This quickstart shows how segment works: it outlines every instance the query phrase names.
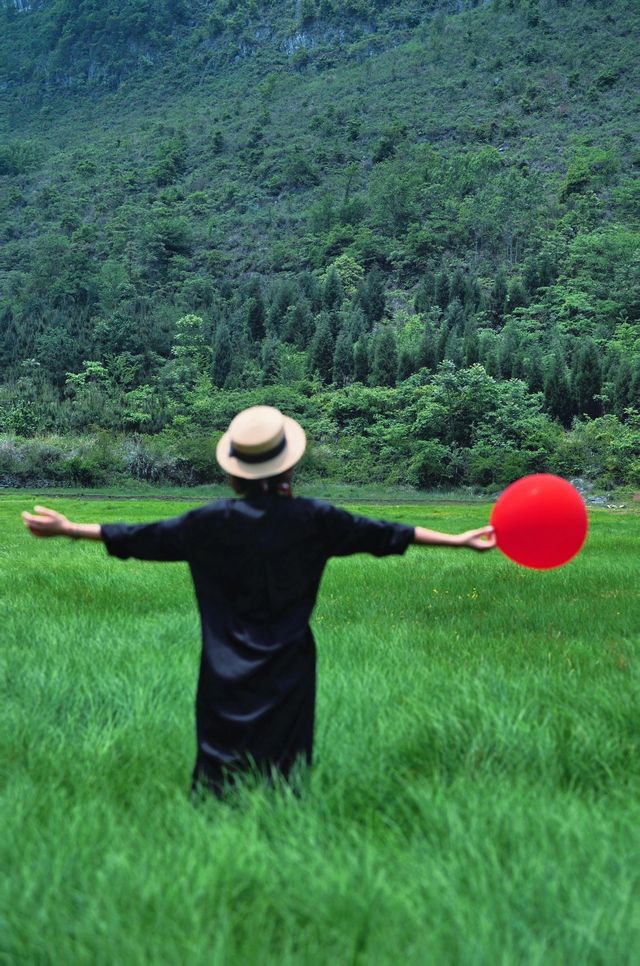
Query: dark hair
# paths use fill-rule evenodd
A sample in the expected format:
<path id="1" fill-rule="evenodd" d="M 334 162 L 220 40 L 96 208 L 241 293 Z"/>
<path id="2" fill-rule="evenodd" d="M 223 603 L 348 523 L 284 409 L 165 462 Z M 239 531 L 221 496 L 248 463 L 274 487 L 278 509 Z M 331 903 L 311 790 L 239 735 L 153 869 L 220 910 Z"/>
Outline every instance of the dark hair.
<path id="1" fill-rule="evenodd" d="M 266 494 L 275 494 L 279 492 L 283 492 L 283 488 L 289 485 L 291 480 L 291 468 L 283 473 L 270 477 L 250 480 L 231 475 L 229 479 L 234 492 L 245 497 L 251 497 Z"/>

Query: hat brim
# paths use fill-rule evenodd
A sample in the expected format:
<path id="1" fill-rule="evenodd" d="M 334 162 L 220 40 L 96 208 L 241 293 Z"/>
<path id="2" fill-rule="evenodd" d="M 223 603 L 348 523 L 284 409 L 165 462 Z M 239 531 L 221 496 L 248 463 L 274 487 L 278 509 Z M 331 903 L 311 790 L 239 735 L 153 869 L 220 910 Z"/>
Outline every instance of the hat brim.
<path id="1" fill-rule="evenodd" d="M 231 445 L 231 434 L 229 429 L 220 439 L 216 448 L 216 460 L 223 470 L 232 476 L 244 479 L 260 479 L 275 476 L 291 468 L 301 459 L 306 447 L 306 435 L 300 424 L 290 417 L 283 416 L 286 441 L 285 448 L 274 458 L 258 463 L 246 463 L 236 457 L 230 455 Z"/>

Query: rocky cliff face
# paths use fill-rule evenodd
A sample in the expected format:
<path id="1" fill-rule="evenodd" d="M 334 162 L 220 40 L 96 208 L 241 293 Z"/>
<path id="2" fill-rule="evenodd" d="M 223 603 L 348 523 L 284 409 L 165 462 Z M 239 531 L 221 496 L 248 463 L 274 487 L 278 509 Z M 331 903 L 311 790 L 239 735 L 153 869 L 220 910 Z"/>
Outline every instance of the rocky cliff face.
<path id="1" fill-rule="evenodd" d="M 351 9 L 348 4 L 336 4 L 334 10 L 317 7 L 316 16 L 303 20 L 298 2 L 273 5 L 238 2 L 230 13 L 218 14 L 215 4 L 166 0 L 136 4 L 89 0 L 79 8 L 70 2 L 50 3 L 43 0 L 0 0 L 0 18 L 4 10 L 3 38 L 0 37 L 0 61 L 6 61 L 1 81 L 4 90 L 31 83 L 50 90 L 92 87 L 117 87 L 122 81 L 183 58 L 206 61 L 208 72 L 272 48 L 274 55 L 283 54 L 297 67 L 305 67 L 321 53 L 319 67 L 328 66 L 327 54 L 340 56 L 342 46 L 371 39 L 375 46 L 361 52 L 364 57 L 400 42 L 404 34 L 442 15 L 453 15 L 487 4 L 493 0 L 432 0 L 431 4 L 413 0 Z"/>

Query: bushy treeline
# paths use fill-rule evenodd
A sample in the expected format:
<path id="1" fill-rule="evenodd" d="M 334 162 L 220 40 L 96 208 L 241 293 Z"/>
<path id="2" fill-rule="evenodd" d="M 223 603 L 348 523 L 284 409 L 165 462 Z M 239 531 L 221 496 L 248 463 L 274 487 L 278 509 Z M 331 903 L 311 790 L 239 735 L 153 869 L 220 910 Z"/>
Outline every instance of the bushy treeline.
<path id="1" fill-rule="evenodd" d="M 5 435 L 0 440 L 0 484 L 9 486 L 57 484 L 102 485 L 134 480 L 179 485 L 219 482 L 222 478 L 214 457 L 216 440 L 238 410 L 251 405 L 273 403 L 300 420 L 308 433 L 309 447 L 301 468 L 302 478 L 332 480 L 349 483 L 379 483 L 427 488 L 469 486 L 482 489 L 505 485 L 528 472 L 554 472 L 566 476 L 582 475 L 608 488 L 640 482 L 640 413 L 628 408 L 624 423 L 613 414 L 575 421 L 569 431 L 544 413 L 542 393 L 531 394 L 521 379 L 496 380 L 478 363 L 462 370 L 445 360 L 434 373 L 423 368 L 395 387 L 367 387 L 357 382 L 340 389 L 323 388 L 318 379 L 245 391 L 216 389 L 204 373 L 169 408 L 172 420 L 153 436 L 143 432 L 124 434 L 118 430 L 120 419 L 113 419 L 112 427 L 81 436 L 76 433 L 28 439 Z M 96 386 L 83 398 L 83 406 L 92 405 L 97 426 L 99 407 L 106 414 L 105 390 Z"/>

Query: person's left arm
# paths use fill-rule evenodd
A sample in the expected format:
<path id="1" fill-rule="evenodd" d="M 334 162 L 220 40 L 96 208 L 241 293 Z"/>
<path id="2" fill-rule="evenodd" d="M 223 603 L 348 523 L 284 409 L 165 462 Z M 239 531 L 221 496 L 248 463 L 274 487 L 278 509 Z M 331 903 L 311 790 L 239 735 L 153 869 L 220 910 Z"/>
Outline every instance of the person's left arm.
<path id="1" fill-rule="evenodd" d="M 415 534 L 412 542 L 417 545 L 430 546 L 465 547 L 482 552 L 496 548 L 495 530 L 491 525 L 480 528 L 469 530 L 459 534 L 452 534 L 431 530 L 421 527 L 415 527 Z"/>
<path id="2" fill-rule="evenodd" d="M 353 515 L 342 509 L 319 503 L 321 531 L 329 556 L 345 556 L 355 553 L 364 552 L 379 556 L 404 553 L 409 545 L 436 546 L 459 548 L 464 547 L 481 552 L 493 549 L 496 545 L 493 527 L 487 526 L 457 534 L 452 534 L 429 529 Z"/>

